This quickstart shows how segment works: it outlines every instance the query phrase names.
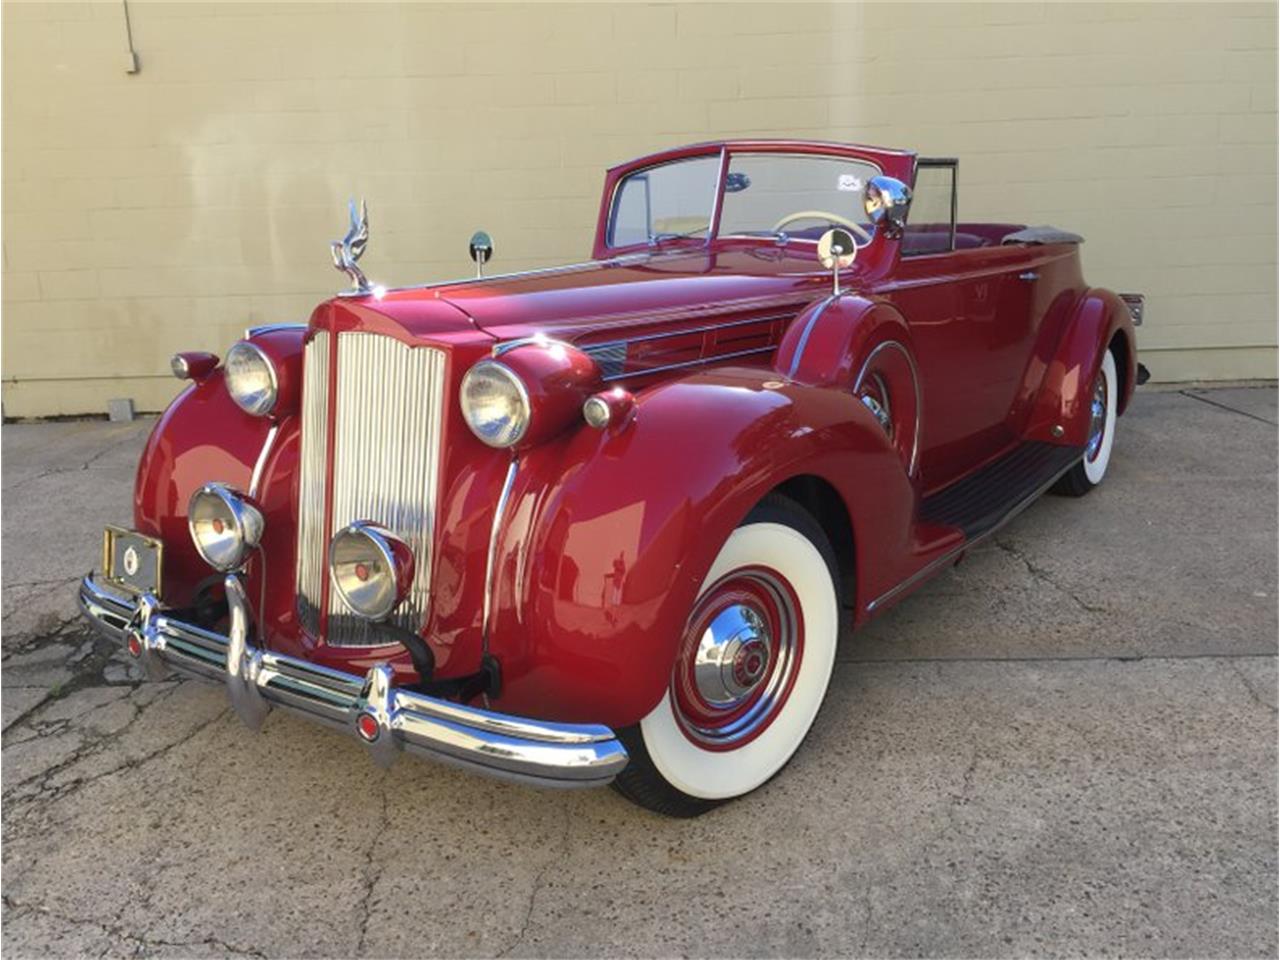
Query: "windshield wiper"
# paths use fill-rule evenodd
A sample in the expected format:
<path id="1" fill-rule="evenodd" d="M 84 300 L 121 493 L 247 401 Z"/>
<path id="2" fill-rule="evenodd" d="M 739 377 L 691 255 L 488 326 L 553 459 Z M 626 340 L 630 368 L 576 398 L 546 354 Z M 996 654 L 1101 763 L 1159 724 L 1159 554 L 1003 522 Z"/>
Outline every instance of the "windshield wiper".
<path id="1" fill-rule="evenodd" d="M 679 233 L 665 232 L 653 234 L 649 237 L 648 243 L 652 246 L 675 240 L 693 238 L 708 231 L 709 227 L 701 227 L 685 233 Z"/>
<path id="2" fill-rule="evenodd" d="M 779 245 L 785 245 L 790 241 L 790 236 L 785 230 L 745 230 L 741 231 L 736 231 L 733 235 L 738 236 L 761 237 L 773 237 Z"/>

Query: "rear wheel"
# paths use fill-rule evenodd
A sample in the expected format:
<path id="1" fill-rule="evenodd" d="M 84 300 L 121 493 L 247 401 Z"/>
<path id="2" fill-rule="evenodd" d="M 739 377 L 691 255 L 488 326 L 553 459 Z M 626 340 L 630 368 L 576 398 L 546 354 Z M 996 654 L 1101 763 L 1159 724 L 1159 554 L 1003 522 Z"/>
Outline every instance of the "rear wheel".
<path id="1" fill-rule="evenodd" d="M 1085 495 L 1102 482 L 1108 466 L 1113 444 L 1117 416 L 1118 376 L 1114 355 L 1109 349 L 1104 355 L 1100 370 L 1094 382 L 1090 406 L 1091 415 L 1088 441 L 1083 458 L 1063 476 L 1053 488 L 1053 492 L 1076 497 Z"/>
<path id="2" fill-rule="evenodd" d="M 640 805 L 668 815 L 691 817 L 761 786 L 786 764 L 810 729 L 826 691 L 834 663 L 839 611 L 835 557 L 823 530 L 809 514 L 786 498 L 770 496 L 757 506 L 727 540 L 709 571 L 682 635 L 667 692 L 657 707 L 636 726 L 619 732 L 632 758 L 614 784 L 618 791 Z"/>

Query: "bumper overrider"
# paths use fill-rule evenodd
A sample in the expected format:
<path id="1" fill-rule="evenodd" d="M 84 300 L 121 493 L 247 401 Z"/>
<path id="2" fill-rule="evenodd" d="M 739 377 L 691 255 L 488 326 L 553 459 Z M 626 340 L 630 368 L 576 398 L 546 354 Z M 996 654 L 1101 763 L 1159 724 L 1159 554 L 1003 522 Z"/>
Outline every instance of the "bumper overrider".
<path id="1" fill-rule="evenodd" d="M 606 785 L 627 765 L 627 751 L 608 727 L 532 720 L 463 705 L 394 686 L 391 668 L 379 663 L 361 677 L 252 646 L 252 612 L 239 576 L 229 574 L 225 583 L 229 614 L 228 636 L 168 616 L 152 595 L 127 596 L 99 583 L 90 574 L 80 583 L 79 596 L 82 611 L 102 634 L 122 644 L 154 680 L 173 670 L 226 684 L 232 706 L 251 729 L 258 729 L 273 705 L 281 706 L 348 731 L 365 743 L 375 762 L 388 767 L 403 749 L 490 775 L 548 786 L 574 787 Z"/>

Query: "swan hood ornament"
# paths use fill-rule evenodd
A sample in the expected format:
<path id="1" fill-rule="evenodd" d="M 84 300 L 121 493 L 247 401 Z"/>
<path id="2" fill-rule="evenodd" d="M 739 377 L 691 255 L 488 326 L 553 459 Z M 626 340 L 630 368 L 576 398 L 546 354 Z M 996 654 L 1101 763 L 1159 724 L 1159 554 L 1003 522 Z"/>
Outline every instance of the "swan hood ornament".
<path id="1" fill-rule="evenodd" d="M 349 203 L 349 228 L 343 239 L 330 242 L 334 265 L 336 269 L 347 274 L 352 283 L 352 289 L 341 292 L 342 296 L 361 296 L 372 292 L 373 288 L 363 271 L 357 266 L 357 262 L 365 252 L 369 236 L 367 206 L 362 199 L 358 211 L 354 198 Z"/>

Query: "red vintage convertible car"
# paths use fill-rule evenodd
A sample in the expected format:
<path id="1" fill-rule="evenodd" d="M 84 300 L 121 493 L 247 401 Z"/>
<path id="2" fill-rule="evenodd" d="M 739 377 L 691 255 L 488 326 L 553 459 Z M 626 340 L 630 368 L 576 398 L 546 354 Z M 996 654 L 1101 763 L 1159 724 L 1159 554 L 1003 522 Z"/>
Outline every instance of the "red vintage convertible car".
<path id="1" fill-rule="evenodd" d="M 356 263 L 368 239 L 368 219 L 352 207 L 352 229 L 332 253 L 355 287 L 318 306 L 307 323 L 254 328 L 225 355 L 179 353 L 172 368 L 188 385 L 156 424 L 137 471 L 134 530 L 106 530 L 102 571 L 80 585 L 83 611 L 154 674 L 170 668 L 223 681 L 240 716 L 255 729 L 276 704 L 349 730 L 385 765 L 403 749 L 539 785 L 614 785 L 631 800 L 668 814 L 692 815 L 757 788 L 780 770 L 803 741 L 826 694 L 842 623 L 856 626 L 912 592 L 1050 487 L 1079 497 L 1104 480 L 1117 426 L 1139 376 L 1133 331 L 1142 301 L 1086 286 L 1075 236 L 1053 228 L 956 221 L 956 161 L 837 143 L 740 141 L 692 145 L 627 163 L 607 172 L 591 260 L 570 266 L 391 290 L 370 284 Z M 471 244 L 479 275 L 493 245 L 480 233 Z"/>

